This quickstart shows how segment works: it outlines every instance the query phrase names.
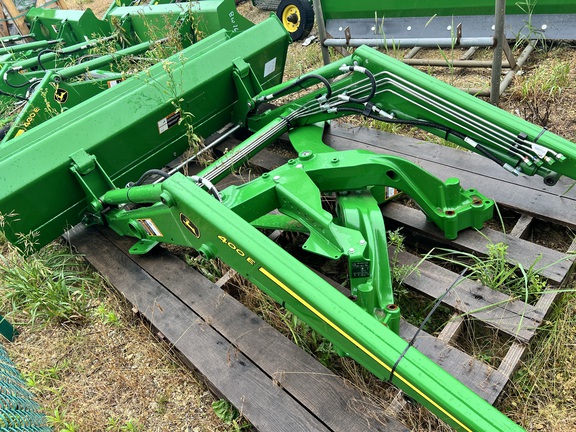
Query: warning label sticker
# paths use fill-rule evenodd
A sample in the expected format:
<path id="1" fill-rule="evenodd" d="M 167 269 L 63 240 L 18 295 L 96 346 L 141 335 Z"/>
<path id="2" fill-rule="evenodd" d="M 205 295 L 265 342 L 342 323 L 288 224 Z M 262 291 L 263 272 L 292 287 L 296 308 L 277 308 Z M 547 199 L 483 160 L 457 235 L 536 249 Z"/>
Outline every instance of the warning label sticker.
<path id="1" fill-rule="evenodd" d="M 265 63 L 264 68 L 264 72 L 263 77 L 266 77 L 274 72 L 276 68 L 276 64 L 277 60 L 278 59 L 274 58 L 273 59 Z"/>
<path id="2" fill-rule="evenodd" d="M 179 111 L 177 111 L 170 114 L 164 118 L 157 122 L 158 126 L 159 134 L 161 134 L 165 132 L 170 128 L 178 124 L 180 120 L 181 116 Z"/>
<path id="3" fill-rule="evenodd" d="M 154 222 L 149 218 L 145 218 L 147 219 L 139 219 L 137 220 L 146 232 L 148 235 L 153 236 L 162 237 L 163 235 Z"/>
<path id="4" fill-rule="evenodd" d="M 111 88 L 120 83 L 124 81 L 124 79 L 117 79 L 113 80 L 107 81 L 107 84 L 108 88 Z"/>

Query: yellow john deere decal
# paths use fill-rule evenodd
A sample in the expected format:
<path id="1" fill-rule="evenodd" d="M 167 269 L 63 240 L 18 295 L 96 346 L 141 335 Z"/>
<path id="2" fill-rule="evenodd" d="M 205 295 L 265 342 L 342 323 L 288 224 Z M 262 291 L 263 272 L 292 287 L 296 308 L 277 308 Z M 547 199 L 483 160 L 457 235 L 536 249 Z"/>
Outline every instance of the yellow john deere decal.
<path id="1" fill-rule="evenodd" d="M 201 234 L 199 229 L 198 228 L 187 216 L 182 213 L 180 213 L 180 219 L 183 224 L 196 238 L 200 238 Z"/>
<path id="2" fill-rule="evenodd" d="M 67 101 L 68 97 L 68 91 L 62 88 L 56 88 L 55 90 L 54 97 L 55 101 L 61 104 L 65 103 Z"/>
<path id="3" fill-rule="evenodd" d="M 306 301 L 288 287 L 267 270 L 260 266 L 259 271 L 282 289 L 307 308 L 327 324 L 384 368 L 389 371 L 393 369 L 385 363 L 360 343 Z M 425 394 L 413 384 L 405 378 L 394 371 L 394 376 L 402 381 L 413 390 L 430 403 L 465 430 L 471 432 L 471 430 L 463 424 L 450 413 Z"/>

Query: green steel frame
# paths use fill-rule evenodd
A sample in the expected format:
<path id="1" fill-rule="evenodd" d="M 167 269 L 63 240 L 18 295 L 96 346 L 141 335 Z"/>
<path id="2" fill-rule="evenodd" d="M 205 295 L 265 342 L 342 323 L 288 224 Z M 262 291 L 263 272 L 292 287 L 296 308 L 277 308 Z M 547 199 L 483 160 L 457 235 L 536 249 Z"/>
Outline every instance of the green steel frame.
<path id="1" fill-rule="evenodd" d="M 325 19 L 333 19 L 344 18 L 348 19 L 361 18 L 374 18 L 376 11 L 379 17 L 393 18 L 398 17 L 432 17 L 437 16 L 494 15 L 495 0 L 472 0 L 464 2 L 456 2 L 452 0 L 431 0 L 425 3 L 415 0 L 410 1 L 402 0 L 387 0 L 383 1 L 365 0 L 355 1 L 352 8 L 349 1 L 343 0 L 321 1 Z M 570 0 L 542 0 L 534 1 L 531 7 L 527 1 L 525 6 L 520 2 L 507 0 L 506 5 L 506 14 L 515 15 L 524 15 L 528 12 L 524 10 L 530 7 L 532 14 L 563 14 L 576 13 L 576 4 Z"/>
<path id="2" fill-rule="evenodd" d="M 126 78 L 126 71 L 118 69 L 117 64 L 122 58 L 143 57 L 139 60 L 154 63 L 159 61 L 154 49 L 168 41 L 186 48 L 206 36 L 223 29 L 235 35 L 254 25 L 236 12 L 234 0 L 218 0 L 186 3 L 120 7 L 116 6 L 108 11 L 104 20 L 97 19 L 91 11 L 68 11 L 32 8 L 27 15 L 31 30 L 32 42 L 11 44 L 1 49 L 2 65 L 0 72 L 0 95 L 20 102 L 23 106 L 18 115 L 2 132 L 2 144 L 118 83 Z M 176 29 L 166 33 L 167 28 Z"/>
<path id="3" fill-rule="evenodd" d="M 382 379 L 392 382 L 458 430 L 511 431 L 519 427 L 397 336 L 400 311 L 394 301 L 387 261 L 386 232 L 379 208 L 385 186 L 393 186 L 412 196 L 429 218 L 451 238 L 467 227 L 480 228 L 492 214 L 493 202 L 474 189 L 463 189 L 457 179 L 439 180 L 417 166 L 402 159 L 360 150 L 337 152 L 322 143 L 322 122 L 353 113 L 389 122 L 413 124 L 481 154 L 513 174 L 540 175 L 553 184 L 561 174 L 576 178 L 576 157 L 572 143 L 457 90 L 369 48 L 360 48 L 351 56 L 292 81 L 281 83 L 289 36 L 275 17 L 234 36 L 222 30 L 156 66 L 84 101 L 0 146 L 0 171 L 4 175 L 0 198 L 0 213 L 18 215 L 5 227 L 8 238 L 16 243 L 20 235 L 35 231 L 38 248 L 52 240 L 73 223 L 106 224 L 118 233 L 138 239 L 131 253 L 145 253 L 160 242 L 191 246 L 208 258 L 219 257 L 334 343 L 341 354 L 351 356 Z M 162 167 L 189 146 L 190 131 L 205 137 L 229 124 L 243 126 L 254 133 L 240 145 L 192 178 L 176 173 L 156 183 L 124 186 L 149 170 Z M 305 249 L 332 259 L 348 257 L 353 300 L 345 297 L 259 232 L 255 227 L 301 231 L 309 234 Z M 245 185 L 217 191 L 215 184 L 286 131 L 299 157 Z M 265 104 L 295 91 L 305 90 L 319 83 L 320 87 L 276 109 Z M 338 207 L 334 215 L 321 206 L 322 196 L 332 196 Z"/>

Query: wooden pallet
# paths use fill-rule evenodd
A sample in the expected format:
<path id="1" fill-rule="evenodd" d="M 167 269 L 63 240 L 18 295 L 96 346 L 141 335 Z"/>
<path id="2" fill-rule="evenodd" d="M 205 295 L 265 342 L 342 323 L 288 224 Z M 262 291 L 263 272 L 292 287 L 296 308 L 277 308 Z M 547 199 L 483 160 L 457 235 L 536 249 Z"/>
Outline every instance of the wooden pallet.
<path id="1" fill-rule="evenodd" d="M 402 426 L 382 413 L 367 410 L 368 403 L 359 393 L 308 356 L 214 284 L 166 252 L 158 251 L 147 256 L 134 257 L 126 254 L 132 240 L 119 238 L 106 230 L 76 228 L 69 233 L 70 242 L 127 297 L 141 312 L 186 358 L 189 364 L 203 373 L 216 392 L 229 400 L 260 430 L 403 430 Z M 549 282 L 548 292 L 532 307 L 471 281 L 464 281 L 443 298 L 443 305 L 453 311 L 453 317 L 436 337 L 422 331 L 416 340 L 415 347 L 492 404 L 498 398 L 556 297 L 554 290 L 563 284 L 573 263 L 563 252 L 549 249 L 530 240 L 530 225 L 538 220 L 573 228 L 576 217 L 575 193 L 564 194 L 571 184 L 560 182 L 556 187 L 545 187 L 540 179 L 514 178 L 493 163 L 477 155 L 386 133 L 349 126 L 333 126 L 326 132 L 324 141 L 339 151 L 358 148 L 401 156 L 413 161 L 442 179 L 458 177 L 464 187 L 473 187 L 520 215 L 514 227 L 508 235 L 486 227 L 481 233 L 471 230 L 461 233 L 456 241 L 447 242 L 437 228 L 428 222 L 421 212 L 399 204 L 390 203 L 382 208 L 388 229 L 402 227 L 404 234 L 417 241 L 481 254 L 485 253 L 487 241 L 508 243 L 508 259 L 528 267 L 539 258 L 538 265 Z M 472 322 L 493 330 L 506 340 L 506 352 L 498 366 L 490 366 L 457 345 L 458 336 Z M 429 262 L 425 262 L 406 281 L 409 290 L 432 299 L 437 298 L 456 280 L 458 274 Z M 285 163 L 286 157 L 264 150 L 252 162 L 265 171 Z M 413 337 L 417 327 L 402 321 L 401 336 L 408 340 Z M 404 265 L 422 259 L 409 253 L 401 253 L 398 260 Z M 222 148 L 230 148 L 237 142 L 232 139 L 222 144 Z"/>
<path id="2" fill-rule="evenodd" d="M 218 283 L 212 283 L 176 257 L 160 248 L 145 256 L 134 256 L 127 253 L 134 240 L 119 237 L 109 230 L 77 226 L 66 234 L 67 240 L 122 293 L 179 353 L 190 367 L 199 371 L 216 394 L 229 400 L 249 421 L 259 431 L 289 432 L 300 431 L 408 431 L 399 422 L 374 409 L 369 400 L 347 382 L 334 374 L 221 289 Z"/>
<path id="3" fill-rule="evenodd" d="M 511 232 L 507 234 L 486 227 L 480 232 L 470 230 L 460 233 L 455 241 L 447 241 L 439 230 L 419 211 L 403 205 L 391 203 L 382 207 L 388 230 L 402 227 L 403 233 L 422 243 L 483 255 L 487 253 L 487 244 L 503 242 L 508 245 L 508 262 L 520 263 L 526 268 L 537 262 L 536 268 L 542 269 L 540 274 L 548 280 L 548 293 L 541 296 L 534 306 L 519 300 L 510 301 L 508 296 L 469 280 L 460 284 L 443 299 L 442 303 L 454 311 L 454 316 L 436 337 L 429 335 L 419 337 L 416 346 L 446 370 L 491 403 L 495 401 L 516 369 L 527 346 L 544 320 L 556 296 L 556 291 L 566 280 L 574 260 L 565 253 L 574 248 L 572 244 L 564 251 L 557 251 L 530 241 L 530 226 L 540 220 L 559 226 L 572 227 L 576 226 L 576 193 L 570 189 L 572 181 L 563 179 L 554 187 L 545 186 L 540 178 L 514 177 L 490 161 L 476 154 L 368 129 L 344 125 L 331 127 L 323 140 L 337 150 L 360 148 L 403 157 L 417 164 L 443 180 L 452 177 L 460 178 L 463 188 L 474 188 L 497 202 L 500 207 L 512 210 L 520 215 Z M 508 348 L 498 367 L 492 367 L 455 347 L 454 343 L 465 325 L 472 320 L 496 331 L 508 342 Z M 419 272 L 411 275 L 405 282 L 410 289 L 432 299 L 439 297 L 459 277 L 456 273 L 429 262 L 419 265 Z M 399 258 L 400 264 L 412 264 L 420 261 L 422 257 L 403 252 Z M 412 329 L 408 332 L 401 331 L 405 340 L 411 337 Z"/>

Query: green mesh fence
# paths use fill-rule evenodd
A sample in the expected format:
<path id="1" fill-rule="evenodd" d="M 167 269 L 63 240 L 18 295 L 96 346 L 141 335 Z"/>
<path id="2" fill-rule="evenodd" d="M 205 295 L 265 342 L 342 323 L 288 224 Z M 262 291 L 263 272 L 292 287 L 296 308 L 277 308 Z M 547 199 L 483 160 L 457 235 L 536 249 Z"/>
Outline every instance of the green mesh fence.
<path id="1" fill-rule="evenodd" d="M 52 430 L 47 426 L 45 415 L 41 412 L 41 408 L 34 400 L 34 396 L 28 389 L 19 372 L 9 358 L 7 353 L 2 344 L 0 344 L 0 431 L 13 432 L 27 431 L 40 432 L 49 432 Z"/>

